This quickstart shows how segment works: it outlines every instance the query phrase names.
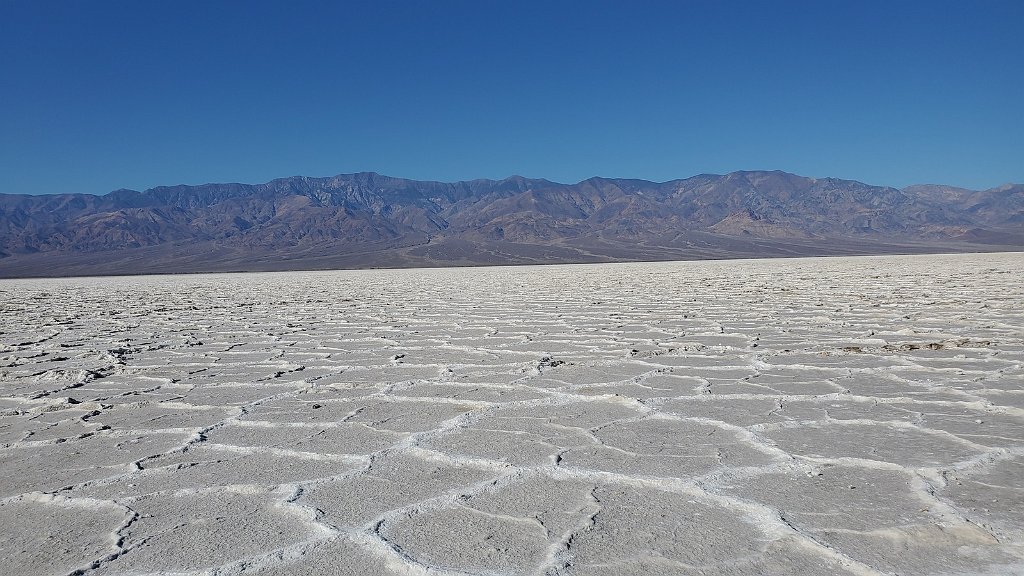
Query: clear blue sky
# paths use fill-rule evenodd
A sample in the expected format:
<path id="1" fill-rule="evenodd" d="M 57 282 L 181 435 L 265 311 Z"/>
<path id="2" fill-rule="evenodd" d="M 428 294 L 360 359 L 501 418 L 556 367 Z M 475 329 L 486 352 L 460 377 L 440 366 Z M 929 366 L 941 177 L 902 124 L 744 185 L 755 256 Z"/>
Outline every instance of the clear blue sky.
<path id="1" fill-rule="evenodd" d="M 449 1 L 285 2 L 0 0 L 0 193 L 95 193 L 176 183 L 259 182 L 290 175 L 322 176 L 359 171 L 447 181 L 518 174 L 572 183 L 594 175 L 662 180 L 743 169 L 779 169 L 810 176 L 832 176 L 895 186 L 931 182 L 981 188 L 1024 179 L 1024 1 L 871 1 L 533 2 Z"/>

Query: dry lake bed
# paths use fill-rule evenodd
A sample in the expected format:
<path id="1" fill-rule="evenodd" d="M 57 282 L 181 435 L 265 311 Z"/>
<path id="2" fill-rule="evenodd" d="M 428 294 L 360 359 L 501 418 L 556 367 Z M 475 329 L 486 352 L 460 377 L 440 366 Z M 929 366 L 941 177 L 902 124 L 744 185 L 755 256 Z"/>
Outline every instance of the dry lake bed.
<path id="1" fill-rule="evenodd" d="M 0 283 L 0 572 L 13 575 L 216 574 L 296 575 L 693 574 L 1024 574 L 1024 254 L 989 254 L 489 268 L 15 280 Z"/>

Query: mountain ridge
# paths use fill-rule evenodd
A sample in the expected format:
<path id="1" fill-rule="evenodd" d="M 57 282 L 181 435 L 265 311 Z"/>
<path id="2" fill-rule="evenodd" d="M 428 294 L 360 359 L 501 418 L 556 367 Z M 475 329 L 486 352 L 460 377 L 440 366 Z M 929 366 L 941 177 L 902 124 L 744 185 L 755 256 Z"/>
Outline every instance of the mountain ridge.
<path id="1" fill-rule="evenodd" d="M 697 175 L 663 182 L 623 178 L 592 177 L 573 184 L 520 176 L 452 182 L 420 181 L 367 172 L 321 177 L 292 176 L 258 184 L 237 183 L 160 186 L 141 191 L 121 189 L 103 195 L 77 194 L 34 195 L 0 194 L 0 276 L 52 276 L 86 274 L 326 268 L 506 264 L 914 252 L 1024 249 L 1024 185 L 1010 184 L 980 191 L 940 185 L 916 185 L 900 189 L 835 178 L 809 178 L 777 170 Z"/>

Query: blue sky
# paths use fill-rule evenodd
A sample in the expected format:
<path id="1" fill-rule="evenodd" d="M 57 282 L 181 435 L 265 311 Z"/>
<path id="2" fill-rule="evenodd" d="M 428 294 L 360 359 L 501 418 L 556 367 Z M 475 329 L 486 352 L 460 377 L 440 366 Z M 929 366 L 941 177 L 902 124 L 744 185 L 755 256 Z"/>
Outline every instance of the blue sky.
<path id="1" fill-rule="evenodd" d="M 1024 177 L 1024 1 L 866 1 L 548 2 L 432 1 L 315 2 L 71 1 L 5 0 L 0 3 L 0 193 L 95 193 L 176 183 L 259 182 L 290 175 L 322 176 L 359 171 L 446 181 L 519 175 L 574 182 L 594 175 L 662 180 L 744 169 L 779 169 L 810 176 L 832 176 L 894 186 L 932 182 L 982 189 Z"/>

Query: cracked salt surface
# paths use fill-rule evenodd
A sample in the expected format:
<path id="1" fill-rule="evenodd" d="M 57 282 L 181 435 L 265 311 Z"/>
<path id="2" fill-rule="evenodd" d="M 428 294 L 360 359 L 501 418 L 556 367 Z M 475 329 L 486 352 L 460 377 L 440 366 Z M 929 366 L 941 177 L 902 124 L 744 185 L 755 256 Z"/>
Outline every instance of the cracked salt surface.
<path id="1" fill-rule="evenodd" d="M 1024 255 L 990 254 L 527 267 L 0 281 L 0 572 L 22 575 L 552 574 L 1024 574 Z"/>

